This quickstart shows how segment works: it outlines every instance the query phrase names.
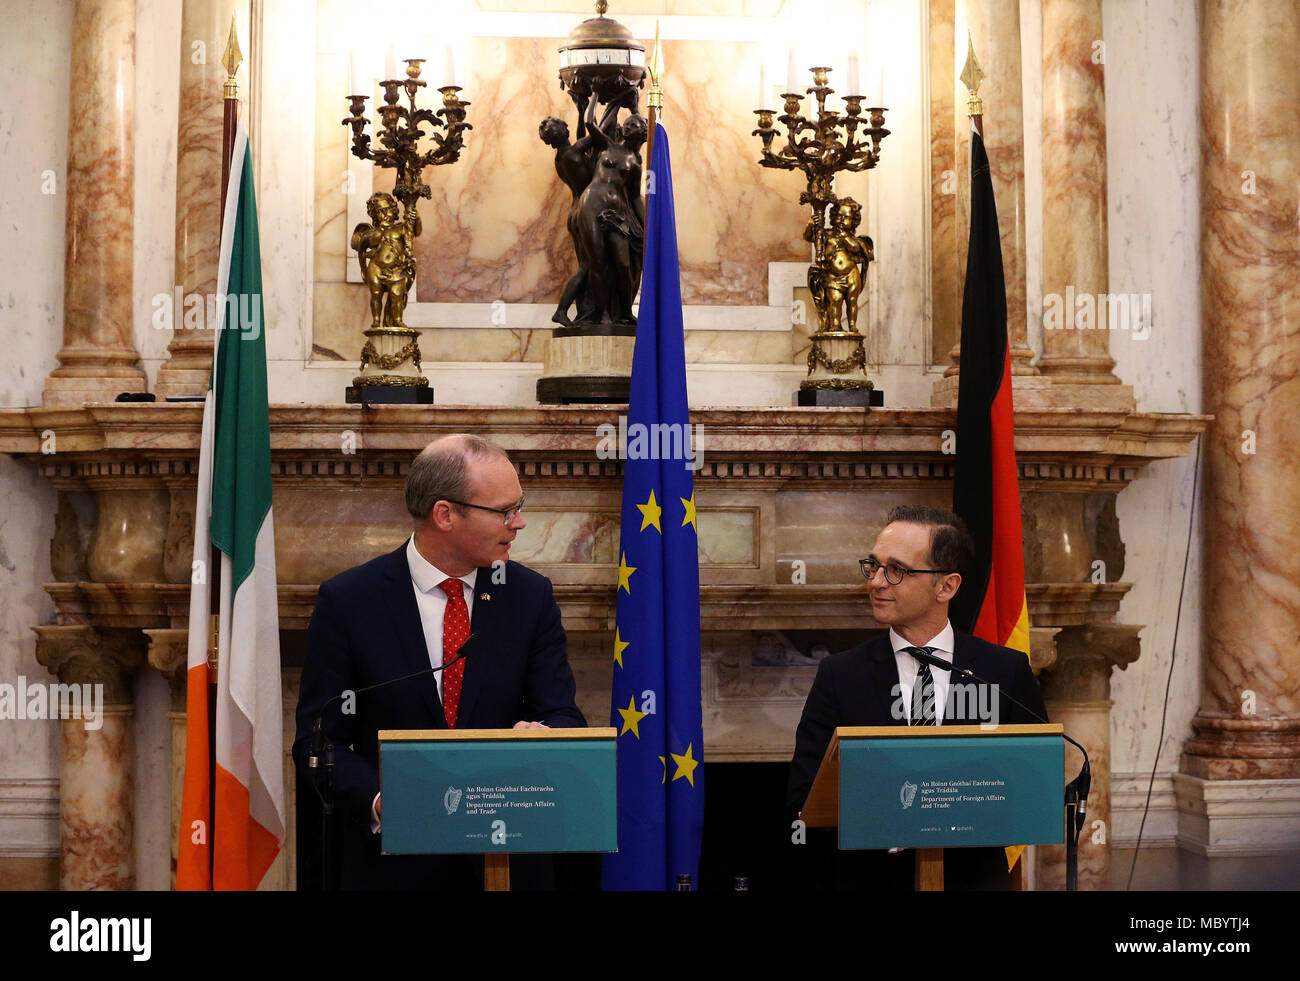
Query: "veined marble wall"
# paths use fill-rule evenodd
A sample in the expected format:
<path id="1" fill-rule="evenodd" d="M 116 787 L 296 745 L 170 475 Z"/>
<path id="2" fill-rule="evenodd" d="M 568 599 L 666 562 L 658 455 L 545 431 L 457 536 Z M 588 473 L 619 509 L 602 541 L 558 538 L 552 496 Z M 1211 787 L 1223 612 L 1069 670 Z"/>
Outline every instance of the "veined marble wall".
<path id="1" fill-rule="evenodd" d="M 1142 411 L 1202 412 L 1199 285 L 1200 199 L 1198 25 L 1197 6 L 1176 0 L 1107 0 L 1103 5 L 1107 98 L 1109 260 L 1111 293 L 1150 294 L 1150 332 L 1111 331 L 1110 353 L 1122 382 L 1132 385 Z M 1201 667 L 1200 614 L 1202 500 L 1197 502 L 1176 649 L 1175 626 L 1193 499 L 1194 458 L 1157 463 L 1117 498 L 1117 511 L 1127 545 L 1124 579 L 1135 584 L 1121 605 L 1121 622 L 1142 623 L 1142 657 L 1113 680 L 1112 749 L 1114 838 L 1127 845 L 1135 838 L 1152 766 L 1159 747 L 1156 790 L 1143 842 L 1172 844 L 1175 801 L 1161 799 L 1199 703 Z M 1164 739 L 1156 746 L 1167 679 L 1170 689 Z"/>
<path id="2" fill-rule="evenodd" d="M 0 253 L 6 257 L 0 269 L 0 327 L 6 339 L 7 356 L 0 360 L 0 399 L 6 405 L 40 405 L 44 379 L 55 367 L 62 336 L 66 153 L 68 144 L 69 74 L 73 4 L 24 0 L 6 9 L 13 22 L 29 25 L 30 30 L 5 32 L 0 39 L 0 74 L 6 95 L 0 145 L 9 187 L 0 199 Z M 54 607 L 40 584 L 50 579 L 49 543 L 54 532 L 55 492 L 33 467 L 6 457 L 0 459 L 0 495 L 7 502 L 0 523 L 0 628 L 0 683 L 15 684 L 21 675 L 33 683 L 44 683 L 50 675 L 36 660 L 32 624 L 49 619 Z M 0 889 L 24 887 L 51 888 L 57 885 L 60 734 L 57 722 L 0 720 Z"/>

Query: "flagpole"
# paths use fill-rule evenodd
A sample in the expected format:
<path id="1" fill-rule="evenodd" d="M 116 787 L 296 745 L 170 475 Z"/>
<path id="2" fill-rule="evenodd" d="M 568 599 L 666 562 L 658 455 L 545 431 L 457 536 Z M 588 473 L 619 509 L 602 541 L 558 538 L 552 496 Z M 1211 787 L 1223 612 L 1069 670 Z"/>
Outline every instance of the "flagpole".
<path id="1" fill-rule="evenodd" d="M 215 888 L 216 879 L 215 814 L 216 807 L 217 743 L 216 739 L 220 632 L 221 553 L 209 540 L 208 550 L 209 627 L 208 634 L 208 711 L 209 787 L 208 810 L 209 846 L 208 851 L 210 888 Z M 242 53 L 238 44 L 235 18 L 233 14 L 227 44 L 221 61 L 228 74 L 223 87 L 223 145 L 221 157 L 222 168 L 219 231 L 219 242 L 224 239 L 227 196 L 239 115 L 238 84 L 235 75 L 242 61 Z M 213 338 L 213 365 L 215 369 L 220 338 Z M 210 507 L 210 502 L 196 502 L 196 506 Z M 210 376 L 210 382 L 216 380 L 215 371 Z"/>
<path id="2" fill-rule="evenodd" d="M 231 166 L 231 158 L 237 130 L 239 114 L 238 87 L 235 74 L 242 61 L 242 57 L 237 38 L 235 19 L 233 15 L 226 48 L 221 61 L 228 74 L 224 87 L 222 172 L 220 208 L 224 220 L 225 204 Z"/>
<path id="3" fill-rule="evenodd" d="M 656 126 L 662 111 L 662 92 L 661 83 L 663 68 L 662 44 L 660 38 L 659 24 L 657 20 L 655 43 L 650 61 L 647 67 L 650 83 L 647 97 L 648 117 L 648 132 L 645 158 L 647 166 L 652 162 Z"/>
<path id="4" fill-rule="evenodd" d="M 967 109 L 969 118 L 976 133 L 983 139 L 982 116 L 983 109 L 981 100 L 978 95 L 978 89 L 984 75 L 976 57 L 973 46 L 973 40 L 968 30 L 968 53 L 967 60 L 960 77 L 968 90 Z"/>

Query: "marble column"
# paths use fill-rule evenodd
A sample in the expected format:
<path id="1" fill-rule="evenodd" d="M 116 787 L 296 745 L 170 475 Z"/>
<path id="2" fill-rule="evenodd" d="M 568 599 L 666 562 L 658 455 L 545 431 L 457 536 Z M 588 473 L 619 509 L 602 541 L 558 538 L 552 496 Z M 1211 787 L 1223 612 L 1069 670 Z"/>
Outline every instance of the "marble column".
<path id="1" fill-rule="evenodd" d="M 112 401 L 120 391 L 145 392 L 148 383 L 132 341 L 133 153 L 133 124 L 135 0 L 76 0 L 72 33 L 70 110 L 67 169 L 65 181 L 66 209 L 63 345 L 58 354 L 59 365 L 47 379 L 41 403 L 48 408 L 92 401 Z"/>
<path id="2" fill-rule="evenodd" d="M 963 272 L 958 263 L 965 246 L 958 244 L 958 193 L 969 194 L 959 187 L 964 175 L 957 171 L 954 79 L 960 68 L 954 68 L 954 0 L 929 0 L 930 62 L 931 202 L 931 280 L 932 308 L 930 361 L 939 366 L 949 361 L 959 342 Z"/>
<path id="3" fill-rule="evenodd" d="M 100 629 L 88 626 L 42 626 L 34 628 L 37 634 L 36 659 L 66 684 L 101 686 L 103 711 L 98 729 L 87 719 L 65 719 L 62 723 L 62 754 L 60 772 L 60 814 L 61 844 L 60 887 L 64 890 L 131 890 L 134 884 L 133 823 L 134 708 L 132 676 L 145 659 L 142 639 L 138 631 Z"/>
<path id="4" fill-rule="evenodd" d="M 1044 316 L 1043 353 L 1038 366 L 1053 381 L 1053 400 L 1057 406 L 1131 410 L 1136 406 L 1131 387 L 1119 384 L 1109 352 L 1108 300 L 1108 259 L 1107 188 L 1102 0 L 1042 0 L 1043 101 L 1043 270 Z"/>
<path id="5" fill-rule="evenodd" d="M 175 888 L 181 808 L 183 799 L 186 741 L 187 695 L 186 688 L 188 645 L 188 628 L 144 629 L 148 642 L 147 663 L 162 674 L 168 680 L 170 695 L 168 717 L 171 733 L 170 785 L 170 851 L 171 887 Z"/>
<path id="6" fill-rule="evenodd" d="M 985 76 L 978 92 L 984 105 L 983 130 L 998 215 L 1006 291 L 1008 336 L 1017 395 L 1024 388 L 1035 390 L 1047 387 L 1044 383 L 1027 381 L 1038 374 L 1027 339 L 1023 103 L 1019 0 L 957 0 L 952 24 L 941 22 L 938 28 L 952 38 L 953 72 L 942 74 L 953 88 L 952 106 L 956 196 L 955 260 L 957 264 L 955 310 L 960 335 L 961 291 L 964 284 L 970 220 L 970 119 L 967 113 L 967 92 L 960 78 L 971 43 Z M 960 354 L 959 343 L 949 352 L 953 365 L 935 387 L 934 405 L 955 405 Z"/>
<path id="7" fill-rule="evenodd" d="M 1056 636 L 1057 663 L 1038 677 L 1050 720 L 1063 725 L 1067 734 L 1086 747 L 1090 763 L 1091 791 L 1087 802 L 1086 819 L 1079 837 L 1078 878 L 1079 890 L 1101 890 L 1107 888 L 1110 853 L 1110 677 L 1113 666 L 1124 668 L 1138 658 L 1140 647 L 1138 633 L 1141 627 L 1107 624 L 1063 628 Z M 1065 888 L 1065 849 L 1063 845 L 1038 847 L 1037 890 L 1061 890 Z M 1078 776 L 1083 754 L 1067 743 L 1065 758 L 1065 782 Z"/>
<path id="8" fill-rule="evenodd" d="M 1254 820 L 1279 851 L 1300 848 L 1300 646 L 1300 460 L 1296 412 L 1300 399 L 1300 258 L 1297 225 L 1300 208 L 1300 76 L 1295 69 L 1295 53 L 1300 47 L 1300 6 L 1268 0 L 1210 0 L 1204 6 L 1201 43 L 1202 315 L 1205 411 L 1215 416 L 1205 438 L 1205 562 L 1202 702 L 1180 767 L 1185 775 L 1203 782 L 1256 781 L 1260 787 L 1235 807 L 1231 823 L 1241 833 Z M 1216 829 L 1216 819 L 1202 806 L 1191 827 L 1180 823 L 1180 838 L 1210 857 L 1230 850 Z M 1266 804 L 1289 798 L 1286 814 Z"/>
<path id="9" fill-rule="evenodd" d="M 226 44 L 234 11 L 238 5 L 232 0 L 185 0 L 182 14 L 177 169 L 175 254 L 175 282 L 186 298 L 196 294 L 205 298 L 216 293 L 221 224 L 221 155 L 223 144 L 223 85 L 227 75 L 220 62 Z M 168 348 L 168 360 L 161 365 L 155 390 L 159 397 L 202 395 L 207 385 L 213 352 L 213 331 L 205 319 L 180 309 L 173 314 L 173 335 Z M 249 50 L 249 37 L 242 37 L 242 49 Z M 197 44 L 202 44 L 203 58 L 196 59 Z"/>

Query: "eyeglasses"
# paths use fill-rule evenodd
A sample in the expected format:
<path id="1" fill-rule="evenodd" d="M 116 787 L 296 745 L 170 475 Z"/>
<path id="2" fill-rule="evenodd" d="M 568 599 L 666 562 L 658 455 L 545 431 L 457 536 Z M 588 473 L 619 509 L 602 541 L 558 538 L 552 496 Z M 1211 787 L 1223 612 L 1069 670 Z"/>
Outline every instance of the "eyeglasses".
<path id="1" fill-rule="evenodd" d="M 507 525 L 523 511 L 525 501 L 522 497 L 517 504 L 505 509 L 499 509 L 445 498 L 449 503 L 499 514 L 503 516 L 503 524 Z"/>
<path id="2" fill-rule="evenodd" d="M 916 574 L 950 574 L 953 570 L 923 569 L 909 569 L 896 563 L 882 563 L 873 557 L 868 557 L 859 560 L 860 568 L 864 577 L 869 581 L 873 580 L 876 571 L 883 568 L 886 581 L 892 585 L 899 585 L 907 575 Z"/>

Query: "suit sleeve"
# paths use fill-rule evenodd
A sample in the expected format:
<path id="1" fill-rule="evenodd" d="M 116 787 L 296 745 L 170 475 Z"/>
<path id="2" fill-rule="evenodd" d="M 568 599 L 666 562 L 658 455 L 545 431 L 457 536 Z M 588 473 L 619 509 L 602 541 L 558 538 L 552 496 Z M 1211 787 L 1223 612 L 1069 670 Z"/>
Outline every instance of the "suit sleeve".
<path id="1" fill-rule="evenodd" d="M 787 806 L 796 812 L 802 808 L 838 722 L 837 701 L 830 658 L 825 658 L 821 662 L 806 701 L 796 733 L 796 745 L 790 768 L 787 798 Z"/>
<path id="2" fill-rule="evenodd" d="M 524 704 L 524 720 L 539 721 L 553 728 L 584 728 L 588 724 L 576 704 L 576 683 L 567 658 L 567 639 L 562 624 L 560 610 L 555 600 L 551 583 L 546 579 L 541 611 L 531 640 L 525 681 Z"/>
<path id="3" fill-rule="evenodd" d="M 369 824 L 372 803 L 380 788 L 379 772 L 375 766 L 349 747 L 360 741 L 356 712 L 344 712 L 341 701 L 330 701 L 342 692 L 356 688 L 351 651 L 346 629 L 340 620 L 337 603 L 327 582 L 321 586 L 308 631 L 308 644 L 301 678 L 293 755 L 302 779 L 310 781 L 307 759 L 311 752 L 314 723 L 320 711 L 325 710 L 323 729 L 326 738 L 334 747 L 334 774 L 336 793 L 349 815 Z"/>

